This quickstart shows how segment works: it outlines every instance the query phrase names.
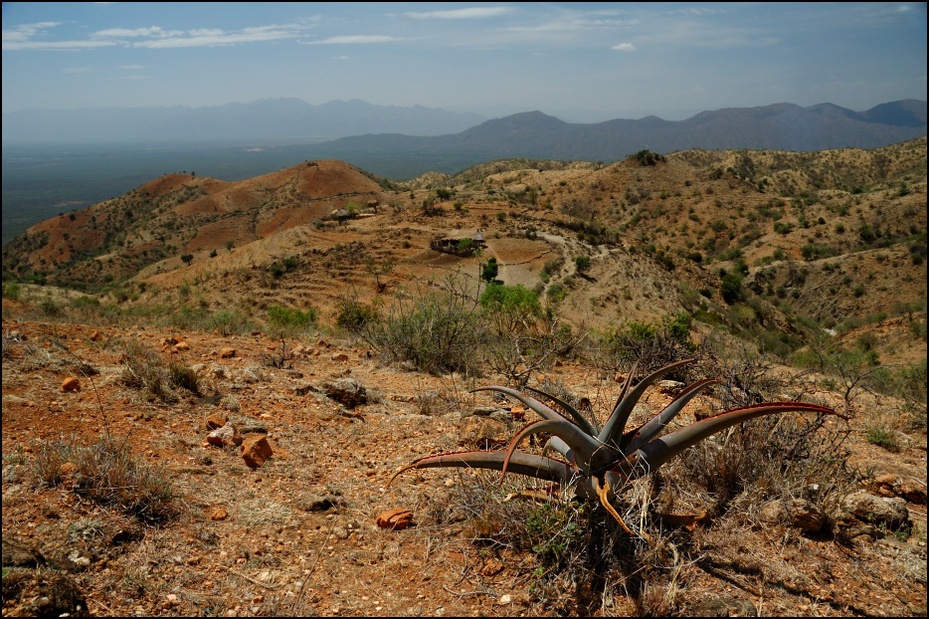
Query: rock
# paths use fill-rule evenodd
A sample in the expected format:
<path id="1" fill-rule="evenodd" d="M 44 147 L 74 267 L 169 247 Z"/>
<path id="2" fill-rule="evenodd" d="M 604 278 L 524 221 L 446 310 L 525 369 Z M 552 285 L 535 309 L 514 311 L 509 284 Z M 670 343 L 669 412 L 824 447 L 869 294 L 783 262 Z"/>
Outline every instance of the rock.
<path id="1" fill-rule="evenodd" d="M 907 529 L 912 525 L 906 503 L 904 499 L 897 497 L 892 498 L 875 496 L 865 491 L 859 491 L 846 496 L 841 504 L 848 513 L 862 521 L 878 526 L 883 526 L 892 530 Z"/>
<path id="2" fill-rule="evenodd" d="M 503 446 L 509 442 L 510 434 L 506 423 L 492 418 L 471 415 L 462 419 L 460 427 L 460 440 L 461 444 L 475 447 L 481 449 L 486 449 Z"/>
<path id="3" fill-rule="evenodd" d="M 879 494 L 886 497 L 902 497 L 908 502 L 919 505 L 926 505 L 926 488 L 911 480 L 901 479 L 893 474 L 884 474 L 876 477 L 873 483 L 873 489 Z"/>
<path id="4" fill-rule="evenodd" d="M 69 377 L 64 380 L 61 385 L 61 392 L 75 392 L 80 391 L 81 387 L 80 382 L 76 377 Z"/>
<path id="5" fill-rule="evenodd" d="M 212 445 L 219 447 L 225 447 L 231 445 L 241 445 L 243 442 L 242 436 L 235 427 L 230 423 L 226 423 L 221 427 L 217 428 L 210 432 L 207 438 L 207 442 Z"/>
<path id="6" fill-rule="evenodd" d="M 265 436 L 250 437 L 241 444 L 241 455 L 246 465 L 253 470 L 261 467 L 273 454 L 270 444 Z"/>
<path id="7" fill-rule="evenodd" d="M 829 519 L 820 507 L 805 499 L 793 499 L 791 500 L 777 500 L 771 501 L 762 506 L 759 516 L 764 522 L 782 524 L 798 528 L 805 532 L 812 533 L 822 530 Z"/>
<path id="8" fill-rule="evenodd" d="M 191 349 L 188 343 L 184 341 L 181 341 L 174 345 L 174 349 L 179 352 L 187 351 Z"/>
<path id="9" fill-rule="evenodd" d="M 229 421 L 228 416 L 220 413 L 214 413 L 207 418 L 206 422 L 206 426 L 207 430 L 213 431 L 226 425 Z"/>
<path id="10" fill-rule="evenodd" d="M 324 382 L 322 388 L 325 394 L 330 398 L 338 402 L 347 408 L 353 408 L 358 405 L 367 403 L 367 396 L 366 389 L 356 380 L 352 378 L 339 378 Z"/>
<path id="11" fill-rule="evenodd" d="M 20 567 L 35 568 L 46 564 L 46 560 L 38 548 L 30 542 L 23 541 L 14 535 L 4 533 L 2 540 L 2 564 L 4 568 L 9 567 Z"/>
<path id="12" fill-rule="evenodd" d="M 659 380 L 656 385 L 660 392 L 667 395 L 675 395 L 681 391 L 685 386 L 683 382 L 672 380 Z"/>
<path id="13" fill-rule="evenodd" d="M 89 616 L 86 601 L 74 581 L 66 575 L 44 568 L 35 571 L 16 568 L 3 576 L 4 615 L 17 616 L 51 617 L 72 616 Z M 7 608 L 7 601 L 21 600 L 22 602 L 11 608 Z"/>
<path id="14" fill-rule="evenodd" d="M 208 510 L 207 515 L 210 520 L 214 521 L 218 521 L 225 520 L 228 516 L 228 512 L 224 507 L 220 506 L 214 506 Z"/>
<path id="15" fill-rule="evenodd" d="M 225 347 L 220 350 L 219 354 L 220 358 L 226 359 L 227 358 L 232 358 L 236 356 L 236 349 L 231 347 Z"/>
<path id="16" fill-rule="evenodd" d="M 487 561 L 481 570 L 481 575 L 487 577 L 495 576 L 501 573 L 504 569 L 504 564 L 497 560 L 492 558 L 487 560 Z"/>
<path id="17" fill-rule="evenodd" d="M 394 530 L 401 530 L 407 528 L 413 524 L 413 513 L 409 509 L 403 508 L 394 508 L 383 512 L 377 516 L 376 523 L 378 527 Z"/>

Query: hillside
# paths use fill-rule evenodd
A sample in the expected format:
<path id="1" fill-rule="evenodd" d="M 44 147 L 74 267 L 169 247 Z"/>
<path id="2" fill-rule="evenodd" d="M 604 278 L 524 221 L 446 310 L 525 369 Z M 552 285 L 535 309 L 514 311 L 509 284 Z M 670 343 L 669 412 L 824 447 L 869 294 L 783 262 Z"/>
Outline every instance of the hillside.
<path id="1" fill-rule="evenodd" d="M 309 161 L 242 182 L 168 173 L 113 199 L 42 222 L 8 244 L 3 250 L 3 612 L 8 616 L 926 616 L 926 138 L 875 149 L 809 152 L 688 150 L 663 155 L 647 151 L 615 163 L 506 159 L 396 184 L 337 160 Z M 549 418 L 523 441 L 509 471 L 451 468 L 400 469 L 427 455 L 465 451 L 501 451 L 538 416 L 531 402 L 482 387 L 542 389 L 554 408 L 574 407 L 591 428 L 602 428 L 620 397 L 629 423 L 622 450 L 657 427 L 648 419 L 682 404 L 680 415 L 659 418 L 666 438 L 694 423 L 709 429 L 733 409 L 760 416 L 759 402 L 803 403 L 797 409 L 742 421 L 693 444 L 658 469 L 616 483 L 611 514 L 597 498 L 573 500 L 570 478 L 532 477 L 549 435 L 565 439 L 563 474 L 584 477 L 597 454 L 620 449 L 619 443 L 578 438 L 585 425 Z"/>
<path id="2" fill-rule="evenodd" d="M 654 320 L 683 311 L 709 324 L 721 324 L 774 348 L 797 344 L 800 321 L 832 328 L 906 315 L 924 306 L 926 294 L 925 142 L 925 138 L 878 149 L 800 153 L 776 151 L 680 151 L 644 163 L 634 157 L 609 165 L 578 162 L 507 160 L 476 166 L 453 177 L 436 173 L 402 184 L 379 179 L 338 161 L 305 162 L 278 172 L 236 183 L 174 173 L 154 180 L 123 196 L 40 223 L 3 249 L 4 276 L 99 291 L 138 305 L 173 302 L 254 313 L 272 304 L 317 309 L 324 324 L 333 323 L 337 304 L 349 289 L 366 303 L 382 293 L 460 271 L 476 285 L 481 263 L 494 256 L 503 282 L 537 290 L 543 299 L 557 299 L 563 318 L 576 327 L 602 328 L 623 320 Z M 456 256 L 431 249 L 434 238 L 468 238 L 480 232 L 487 246 L 479 256 Z M 735 298 L 723 299 L 725 274 L 736 288 Z M 379 294 L 373 282 L 378 271 L 388 285 Z M 590 262 L 583 273 L 574 272 L 578 257 Z"/>

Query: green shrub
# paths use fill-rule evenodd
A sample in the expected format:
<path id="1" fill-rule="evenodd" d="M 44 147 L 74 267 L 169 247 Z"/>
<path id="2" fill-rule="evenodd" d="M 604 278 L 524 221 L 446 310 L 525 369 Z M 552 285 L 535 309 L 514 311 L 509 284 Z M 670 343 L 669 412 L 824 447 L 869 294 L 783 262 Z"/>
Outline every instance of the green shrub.
<path id="1" fill-rule="evenodd" d="M 869 443 L 879 446 L 891 452 L 898 452 L 901 448 L 895 432 L 887 426 L 882 424 L 872 424 L 867 429 L 867 439 Z"/>
<path id="2" fill-rule="evenodd" d="M 338 311 L 336 319 L 337 326 L 348 331 L 356 333 L 361 333 L 368 325 L 372 325 L 377 321 L 378 317 L 377 311 L 372 307 L 359 302 L 356 298 L 348 297 L 343 297 L 338 301 L 337 306 Z"/>
<path id="3" fill-rule="evenodd" d="M 652 371 L 692 355 L 697 347 L 690 341 L 691 315 L 681 313 L 666 317 L 660 323 L 650 323 L 630 321 L 606 330 L 600 337 L 601 364 L 612 370 L 631 367 L 633 363 L 638 362 L 640 372 Z"/>
<path id="4" fill-rule="evenodd" d="M 19 282 L 9 282 L 7 283 L 3 283 L 2 288 L 2 298 L 16 301 L 20 299 L 21 289 Z"/>
<path id="5" fill-rule="evenodd" d="M 436 375 L 451 372 L 458 372 L 468 375 L 479 375 L 483 348 L 487 338 L 487 332 L 476 309 L 476 303 L 468 297 L 450 290 L 431 292 L 409 299 L 398 295 L 393 305 L 388 308 L 383 319 L 365 327 L 363 337 L 374 348 L 385 363 L 406 362 L 416 369 Z"/>
<path id="6" fill-rule="evenodd" d="M 315 310 L 311 308 L 304 310 L 280 306 L 271 306 L 266 310 L 268 322 L 274 332 L 275 335 L 291 335 L 315 326 L 317 319 L 317 314 Z"/>

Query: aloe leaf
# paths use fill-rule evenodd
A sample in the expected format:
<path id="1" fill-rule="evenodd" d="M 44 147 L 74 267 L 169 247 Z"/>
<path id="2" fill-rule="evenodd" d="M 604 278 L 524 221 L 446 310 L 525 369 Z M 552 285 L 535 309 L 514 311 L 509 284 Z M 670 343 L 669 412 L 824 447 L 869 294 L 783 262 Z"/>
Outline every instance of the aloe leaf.
<path id="1" fill-rule="evenodd" d="M 441 454 L 420 458 L 396 472 L 388 482 L 388 486 L 402 473 L 408 470 L 415 469 L 453 467 L 490 469 L 499 471 L 503 469 L 506 454 L 501 451 L 467 451 Z M 508 463 L 509 470 L 515 473 L 549 481 L 567 484 L 572 480 L 572 472 L 568 463 L 553 458 L 520 452 L 511 453 Z"/>
<path id="2" fill-rule="evenodd" d="M 471 392 L 486 391 L 497 391 L 510 396 L 518 400 L 536 412 L 545 419 L 563 421 L 570 421 L 566 416 L 558 412 L 539 401 L 515 389 L 501 386 L 487 386 L 473 389 Z"/>
<path id="3" fill-rule="evenodd" d="M 524 389 L 531 391 L 537 394 L 548 398 L 563 408 L 573 419 L 587 434 L 594 435 L 598 434 L 598 429 L 593 421 L 588 419 L 575 408 L 564 400 L 546 392 L 534 388 L 526 385 Z"/>
<path id="4" fill-rule="evenodd" d="M 543 455 L 547 453 L 550 449 L 555 451 L 562 455 L 569 464 L 576 470 L 578 469 L 577 459 L 574 451 L 564 440 L 557 436 L 551 436 L 547 441 L 543 449 Z"/>
<path id="5" fill-rule="evenodd" d="M 641 466 L 641 472 L 653 471 L 691 446 L 712 435 L 739 423 L 770 414 L 789 412 L 814 412 L 826 414 L 835 413 L 831 408 L 800 402 L 769 402 L 731 410 L 689 425 L 660 438 L 655 438 L 641 447 L 612 470 L 628 475 Z"/>
<path id="6" fill-rule="evenodd" d="M 623 437 L 621 446 L 626 453 L 633 452 L 659 434 L 682 409 L 685 405 L 703 389 L 709 385 L 718 381 L 714 379 L 704 379 L 688 386 L 662 411 L 638 429 Z"/>
<path id="7" fill-rule="evenodd" d="M 542 420 L 531 423 L 522 428 L 512 439 L 507 450 L 501 477 L 506 473 L 509 459 L 519 442 L 530 435 L 546 432 L 550 433 L 561 439 L 580 457 L 582 467 L 589 468 L 592 460 L 596 460 L 598 466 L 608 466 L 617 460 L 617 454 L 599 444 L 594 438 L 572 423 L 564 419 L 558 420 Z"/>
<path id="8" fill-rule="evenodd" d="M 602 443 L 619 445 L 616 439 L 623 431 L 629 416 L 638 401 L 650 385 L 669 372 L 694 361 L 694 359 L 687 359 L 670 364 L 656 371 L 644 379 L 627 395 L 619 400 L 613 410 L 608 420 L 602 429 L 598 437 Z M 627 387 L 625 385 L 622 392 L 625 392 Z"/>

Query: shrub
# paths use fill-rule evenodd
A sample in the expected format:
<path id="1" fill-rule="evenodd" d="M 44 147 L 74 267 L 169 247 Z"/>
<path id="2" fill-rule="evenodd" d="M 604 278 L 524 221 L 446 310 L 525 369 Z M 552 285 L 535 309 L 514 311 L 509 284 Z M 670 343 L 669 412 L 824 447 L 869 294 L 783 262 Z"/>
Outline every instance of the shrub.
<path id="1" fill-rule="evenodd" d="M 168 472 L 149 465 L 132 454 L 127 443 L 109 436 L 104 436 L 91 445 L 81 445 L 71 441 L 58 440 L 40 443 L 35 453 L 32 469 L 42 486 L 57 487 L 65 481 L 62 465 L 68 463 L 74 465 L 74 471 L 68 475 L 69 487 L 75 494 L 105 507 L 110 507 L 131 515 L 146 523 L 154 524 L 168 522 L 178 514 L 173 487 Z"/>
<path id="2" fill-rule="evenodd" d="M 281 336 L 286 335 L 292 335 L 298 332 L 303 331 L 312 327 L 316 324 L 317 318 L 317 314 L 315 310 L 311 308 L 304 310 L 280 306 L 271 306 L 266 311 L 268 321 L 275 335 Z"/>
<path id="3" fill-rule="evenodd" d="M 587 272 L 591 264 L 590 256 L 579 256 L 575 258 L 575 264 L 577 272 L 582 274 Z"/>
<path id="4" fill-rule="evenodd" d="M 665 317 L 661 323 L 648 323 L 633 321 L 608 329 L 600 338 L 599 352 L 602 356 L 600 365 L 614 371 L 632 366 L 636 362 L 642 371 L 651 371 L 692 355 L 697 348 L 690 340 L 690 329 L 693 319 L 687 314 L 683 313 Z"/>
<path id="5" fill-rule="evenodd" d="M 372 325 L 378 318 L 377 312 L 373 307 L 363 304 L 355 298 L 346 296 L 339 299 L 337 306 L 338 311 L 336 319 L 337 326 L 348 331 L 356 333 L 361 333 L 368 325 Z"/>
<path id="6" fill-rule="evenodd" d="M 488 335 L 477 313 L 477 303 L 458 288 L 459 282 L 449 279 L 450 289 L 429 292 L 411 298 L 398 295 L 383 319 L 365 327 L 363 336 L 385 363 L 407 362 L 416 369 L 436 375 L 451 372 L 460 372 L 467 375 L 479 375 L 483 347 Z"/>

